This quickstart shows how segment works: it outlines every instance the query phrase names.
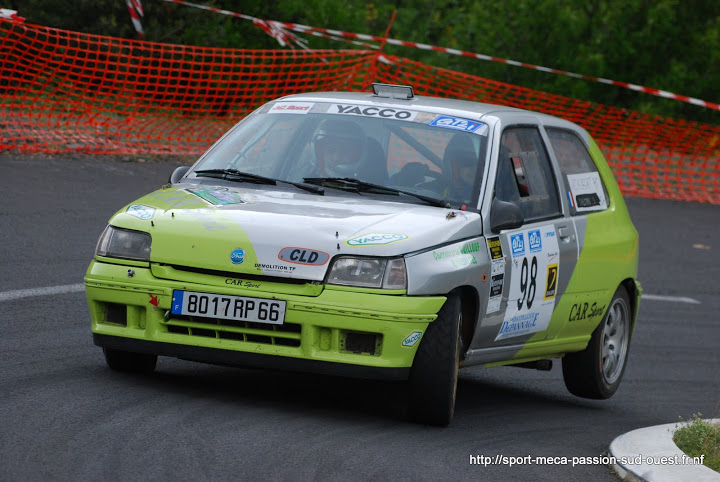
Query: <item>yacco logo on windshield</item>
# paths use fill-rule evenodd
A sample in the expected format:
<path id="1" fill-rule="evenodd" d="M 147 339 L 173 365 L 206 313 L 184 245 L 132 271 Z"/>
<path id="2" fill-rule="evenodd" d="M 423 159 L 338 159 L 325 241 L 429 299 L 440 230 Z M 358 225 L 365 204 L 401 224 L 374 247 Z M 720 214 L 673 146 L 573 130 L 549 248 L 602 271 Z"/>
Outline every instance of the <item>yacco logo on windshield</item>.
<path id="1" fill-rule="evenodd" d="M 388 245 L 398 241 L 404 240 L 409 238 L 409 236 L 403 234 L 389 233 L 368 233 L 346 240 L 345 244 L 349 246 L 371 246 Z"/>
<path id="2" fill-rule="evenodd" d="M 287 262 L 299 264 L 320 266 L 325 264 L 329 259 L 329 254 L 324 252 L 310 249 L 294 247 L 285 247 L 279 252 L 278 257 L 280 259 Z"/>
<path id="3" fill-rule="evenodd" d="M 438 116 L 428 125 L 447 128 L 469 132 L 474 132 L 480 127 L 484 125 L 482 122 L 474 121 L 466 119 L 444 116 Z"/>
<path id="4" fill-rule="evenodd" d="M 244 250 L 240 249 L 236 249 L 232 251 L 230 255 L 230 259 L 233 264 L 240 264 L 244 262 L 245 253 Z"/>
<path id="5" fill-rule="evenodd" d="M 512 252 L 513 257 L 518 256 L 525 256 L 525 249 L 524 236 L 521 232 L 520 234 L 511 235 L 510 239 Z"/>
<path id="6" fill-rule="evenodd" d="M 327 113 L 336 114 L 356 115 L 386 118 L 391 118 L 401 120 L 412 120 L 416 117 L 417 112 L 396 109 L 392 108 L 369 106 L 343 105 L 333 104 Z"/>

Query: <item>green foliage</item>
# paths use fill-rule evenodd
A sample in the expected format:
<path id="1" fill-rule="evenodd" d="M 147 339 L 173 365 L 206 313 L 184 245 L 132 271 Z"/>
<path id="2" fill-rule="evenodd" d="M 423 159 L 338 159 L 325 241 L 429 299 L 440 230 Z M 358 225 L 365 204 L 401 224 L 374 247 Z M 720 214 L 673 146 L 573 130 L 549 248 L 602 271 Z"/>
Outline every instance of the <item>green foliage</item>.
<path id="1" fill-rule="evenodd" d="M 395 10 L 397 15 L 389 36 L 393 38 L 454 48 L 582 74 L 647 86 L 720 104 L 720 5 L 717 0 L 591 0 L 397 0 L 388 2 L 349 0 L 276 0 L 272 2 L 259 2 L 220 0 L 195 0 L 199 3 L 260 18 L 382 36 Z M 635 110 L 720 124 L 720 112 L 600 83 L 572 78 L 504 64 L 390 45 L 386 45 L 383 51 L 433 65 L 557 94 Z M 249 21 L 159 0 L 143 0 L 145 39 L 160 42 L 240 49 L 278 49 L 280 44 Z M 71 10 L 66 2 L 58 0 L 14 0 L 10 4 L 31 23 L 103 35 L 136 38 L 124 0 L 74 0 Z M 302 34 L 313 49 L 360 48 L 348 43 Z"/>
<path id="2" fill-rule="evenodd" d="M 704 465 L 720 473 L 720 425 L 714 425 L 702 419 L 700 414 L 695 414 L 691 422 L 676 430 L 673 437 L 675 444 L 686 454 L 691 457 L 699 457 L 704 455 Z"/>

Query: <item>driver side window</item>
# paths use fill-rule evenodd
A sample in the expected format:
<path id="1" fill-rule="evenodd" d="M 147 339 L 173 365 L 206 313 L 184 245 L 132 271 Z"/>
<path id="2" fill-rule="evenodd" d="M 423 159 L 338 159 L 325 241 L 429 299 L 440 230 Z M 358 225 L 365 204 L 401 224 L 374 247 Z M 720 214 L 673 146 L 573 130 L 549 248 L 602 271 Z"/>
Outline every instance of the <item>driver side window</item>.
<path id="1" fill-rule="evenodd" d="M 495 186 L 495 195 L 499 200 L 514 203 L 520 208 L 525 220 L 536 220 L 554 217 L 561 215 L 560 205 L 555 180 L 549 158 L 538 129 L 534 127 L 518 127 L 506 129 L 503 133 L 498 161 L 498 168 Z"/>

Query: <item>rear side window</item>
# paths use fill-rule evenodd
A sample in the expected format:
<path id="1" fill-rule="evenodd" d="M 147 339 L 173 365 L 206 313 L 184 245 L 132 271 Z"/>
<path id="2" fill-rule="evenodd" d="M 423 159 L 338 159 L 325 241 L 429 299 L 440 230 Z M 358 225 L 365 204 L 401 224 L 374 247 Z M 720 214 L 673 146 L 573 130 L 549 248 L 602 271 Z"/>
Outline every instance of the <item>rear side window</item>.
<path id="1" fill-rule="evenodd" d="M 585 145 L 575 133 L 567 130 L 555 128 L 547 128 L 547 133 L 561 170 L 568 198 L 573 214 L 602 210 L 607 209 L 607 192 L 596 167 Z"/>
<path id="2" fill-rule="evenodd" d="M 498 163 L 498 172 L 496 177 L 495 194 L 498 199 L 513 203 L 519 206 L 525 220 L 536 220 L 559 216 L 561 213 L 554 175 L 545 147 L 537 127 L 518 127 L 507 129 L 503 132 Z"/>

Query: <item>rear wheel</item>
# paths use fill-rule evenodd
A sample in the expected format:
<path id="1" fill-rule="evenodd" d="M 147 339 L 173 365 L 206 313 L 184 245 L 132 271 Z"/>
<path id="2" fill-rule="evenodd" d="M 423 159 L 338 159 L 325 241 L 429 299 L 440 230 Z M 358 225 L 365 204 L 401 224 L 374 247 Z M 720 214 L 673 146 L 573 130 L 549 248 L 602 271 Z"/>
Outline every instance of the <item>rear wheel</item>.
<path id="1" fill-rule="evenodd" d="M 139 373 L 148 373 L 154 371 L 157 361 L 157 356 L 153 355 L 127 352 L 117 350 L 109 348 L 103 348 L 106 362 L 110 368 L 117 371 Z"/>
<path id="2" fill-rule="evenodd" d="M 606 399 L 611 397 L 619 387 L 626 366 L 631 334 L 631 314 L 629 297 L 625 288 L 621 285 L 616 292 L 602 321 L 595 330 L 586 349 L 580 352 L 565 355 L 562 362 L 564 380 L 567 388 L 574 395 L 585 398 L 596 399 Z"/>
<path id="3" fill-rule="evenodd" d="M 409 382 L 409 414 L 412 420 L 421 423 L 442 426 L 448 425 L 453 416 L 456 396 L 461 347 L 462 312 L 460 298 L 456 295 L 450 295 L 438 314 L 437 320 L 430 323 L 421 341 L 412 366 Z"/>

